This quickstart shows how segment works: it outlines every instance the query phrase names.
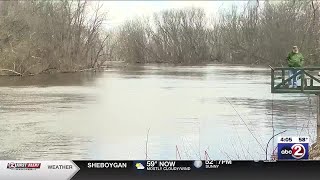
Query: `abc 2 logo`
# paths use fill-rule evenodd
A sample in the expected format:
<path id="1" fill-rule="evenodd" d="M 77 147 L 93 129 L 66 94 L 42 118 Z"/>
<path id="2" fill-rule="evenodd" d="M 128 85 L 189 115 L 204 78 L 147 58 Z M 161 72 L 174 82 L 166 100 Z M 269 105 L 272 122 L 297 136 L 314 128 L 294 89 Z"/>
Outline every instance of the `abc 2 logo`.
<path id="1" fill-rule="evenodd" d="M 278 160 L 293 160 L 308 159 L 309 155 L 309 144 L 307 143 L 279 143 L 278 146 Z"/>

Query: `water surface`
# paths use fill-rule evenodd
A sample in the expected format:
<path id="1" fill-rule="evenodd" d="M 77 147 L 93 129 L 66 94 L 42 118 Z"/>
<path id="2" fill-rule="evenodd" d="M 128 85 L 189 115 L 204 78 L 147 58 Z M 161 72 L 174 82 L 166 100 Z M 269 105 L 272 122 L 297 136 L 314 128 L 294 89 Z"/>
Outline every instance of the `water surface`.
<path id="1" fill-rule="evenodd" d="M 265 146 L 272 134 L 287 130 L 283 135 L 304 135 L 315 138 L 315 121 L 316 115 L 312 96 L 287 94 L 270 94 L 270 70 L 263 68 L 249 68 L 241 66 L 213 66 L 215 65 L 186 67 L 180 66 L 158 66 L 148 65 L 112 69 L 99 73 L 74 73 L 47 75 L 42 75 L 31 77 L 0 77 L 0 149 L 1 159 L 145 159 L 205 159 L 205 152 L 209 153 L 210 159 L 265 159 Z M 272 141 L 268 152 L 275 148 L 276 141 Z"/>

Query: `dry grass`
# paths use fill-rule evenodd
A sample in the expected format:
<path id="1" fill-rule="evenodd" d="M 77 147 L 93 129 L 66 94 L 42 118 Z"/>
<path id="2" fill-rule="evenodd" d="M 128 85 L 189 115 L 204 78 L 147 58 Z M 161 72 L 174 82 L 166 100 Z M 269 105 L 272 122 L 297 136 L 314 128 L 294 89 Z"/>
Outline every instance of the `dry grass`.
<path id="1" fill-rule="evenodd" d="M 320 143 L 318 139 L 317 142 L 312 145 L 309 152 L 310 152 L 309 157 L 309 159 L 316 160 L 320 160 Z"/>

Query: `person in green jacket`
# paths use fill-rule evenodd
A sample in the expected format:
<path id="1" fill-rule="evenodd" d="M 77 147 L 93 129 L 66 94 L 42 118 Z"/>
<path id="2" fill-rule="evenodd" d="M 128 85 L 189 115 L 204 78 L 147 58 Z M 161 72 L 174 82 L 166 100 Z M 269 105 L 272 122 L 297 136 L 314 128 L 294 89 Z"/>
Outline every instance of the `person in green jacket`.
<path id="1" fill-rule="evenodd" d="M 289 53 L 287 57 L 288 65 L 288 66 L 292 68 L 303 67 L 304 62 L 304 58 L 302 54 L 299 52 L 299 48 L 297 46 L 293 46 L 292 52 Z M 297 88 L 297 76 L 296 76 L 292 78 L 290 82 L 289 80 L 289 87 L 292 88 L 292 87 Z M 293 69 L 289 70 L 289 77 L 290 77 L 294 74 L 298 72 L 298 70 L 296 69 Z"/>

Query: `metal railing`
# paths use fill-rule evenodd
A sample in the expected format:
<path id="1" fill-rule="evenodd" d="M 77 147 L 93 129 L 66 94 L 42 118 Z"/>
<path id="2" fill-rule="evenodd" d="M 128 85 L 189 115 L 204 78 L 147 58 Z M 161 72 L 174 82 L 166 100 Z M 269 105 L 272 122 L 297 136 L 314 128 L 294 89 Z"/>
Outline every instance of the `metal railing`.
<path id="1" fill-rule="evenodd" d="M 270 66 L 271 70 L 271 92 L 274 93 L 297 93 L 316 94 L 320 94 L 320 77 L 318 76 L 318 72 L 320 72 L 320 67 L 310 67 L 300 68 L 280 67 L 276 67 L 274 68 Z M 300 82 L 298 87 L 289 87 L 289 83 L 293 78 L 297 78 L 297 81 Z M 296 73 L 289 76 L 289 70 L 296 70 Z M 280 82 L 276 81 L 280 80 Z"/>

